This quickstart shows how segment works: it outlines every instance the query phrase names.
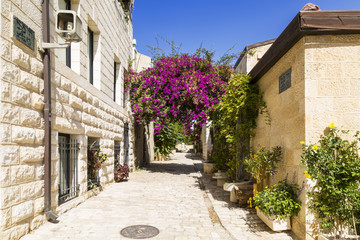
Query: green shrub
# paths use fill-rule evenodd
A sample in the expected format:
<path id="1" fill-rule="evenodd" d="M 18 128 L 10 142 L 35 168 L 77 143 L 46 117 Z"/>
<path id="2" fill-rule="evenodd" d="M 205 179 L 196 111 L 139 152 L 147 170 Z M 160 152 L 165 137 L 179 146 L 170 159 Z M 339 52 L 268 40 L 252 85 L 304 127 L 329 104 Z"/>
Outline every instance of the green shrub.
<path id="1" fill-rule="evenodd" d="M 272 186 L 258 193 L 254 198 L 256 207 L 258 207 L 264 214 L 269 215 L 274 215 L 276 218 L 281 219 L 297 215 L 301 208 L 301 201 L 297 197 L 297 193 L 299 189 L 298 185 L 294 184 L 287 184 L 285 180 L 283 180 Z"/>
<path id="2" fill-rule="evenodd" d="M 320 221 L 320 228 L 333 231 L 337 234 L 342 235 L 344 226 L 350 223 L 350 226 L 353 226 L 353 215 L 359 213 L 360 209 L 360 195 L 359 191 L 360 187 L 359 183 L 360 179 L 359 137 L 359 132 L 355 135 L 352 141 L 341 139 L 349 131 L 341 131 L 336 128 L 334 123 L 331 123 L 326 130 L 326 134 L 321 136 L 318 143 L 307 145 L 303 142 L 301 142 L 303 150 L 302 157 L 302 164 L 308 169 L 303 173 L 309 178 L 315 181 L 315 185 L 312 191 L 308 193 L 310 200 L 310 208 L 313 209 Z"/>

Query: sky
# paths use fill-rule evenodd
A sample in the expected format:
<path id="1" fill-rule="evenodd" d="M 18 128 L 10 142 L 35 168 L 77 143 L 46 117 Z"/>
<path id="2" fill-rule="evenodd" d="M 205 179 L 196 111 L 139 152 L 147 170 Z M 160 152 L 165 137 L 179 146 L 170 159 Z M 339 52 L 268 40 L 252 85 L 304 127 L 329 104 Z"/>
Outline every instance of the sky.
<path id="1" fill-rule="evenodd" d="M 201 45 L 206 48 L 215 51 L 215 61 L 234 45 L 234 51 L 239 53 L 248 45 L 278 37 L 305 4 L 309 3 L 309 0 L 190 0 L 135 0 L 134 5 L 133 18 L 134 37 L 137 41 L 136 47 L 139 52 L 151 56 L 148 46 L 158 46 L 163 49 L 167 50 L 169 45 L 164 42 L 161 37 L 173 42 L 177 45 L 181 46 L 181 52 L 193 53 Z M 319 6 L 321 10 L 360 10 L 360 0 L 314 0 L 313 3 Z M 156 38 L 159 38 L 158 44 Z"/>

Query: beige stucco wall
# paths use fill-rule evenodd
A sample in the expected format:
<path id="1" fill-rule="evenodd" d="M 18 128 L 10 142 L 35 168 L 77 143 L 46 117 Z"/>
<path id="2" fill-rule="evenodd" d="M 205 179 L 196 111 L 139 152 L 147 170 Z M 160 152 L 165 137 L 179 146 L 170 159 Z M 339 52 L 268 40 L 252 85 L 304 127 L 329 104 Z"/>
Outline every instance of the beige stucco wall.
<path id="1" fill-rule="evenodd" d="M 329 123 L 334 122 L 341 128 L 354 132 L 360 130 L 360 35 L 344 35 L 342 36 L 307 36 L 303 38 L 290 49 L 257 83 L 264 94 L 264 100 L 266 101 L 271 119 L 271 125 L 265 125 L 265 115 L 260 116 L 257 122 L 258 126 L 255 136 L 252 141 L 252 146 L 260 144 L 269 148 L 278 145 L 283 148 L 283 158 L 278 167 L 278 171 L 274 178 L 269 177 L 267 184 L 272 184 L 287 177 L 288 181 L 305 187 L 300 196 L 302 203 L 302 208 L 298 216 L 292 218 L 292 230 L 302 239 L 313 239 L 317 234 L 312 227 L 314 216 L 306 205 L 307 199 L 306 193 L 312 182 L 304 178 L 303 172 L 305 168 L 299 165 L 301 158 L 301 148 L 300 141 L 304 141 L 309 144 L 317 141 Z M 291 87 L 279 95 L 279 76 L 290 68 L 292 69 L 291 78 Z"/>
<path id="2" fill-rule="evenodd" d="M 72 53 L 71 69 L 65 65 L 62 50 L 51 50 L 52 82 L 52 158 L 52 209 L 57 213 L 61 213 L 84 201 L 94 193 L 87 190 L 87 145 L 88 137 L 97 137 L 100 141 L 100 146 L 109 159 L 100 171 L 101 183 L 104 187 L 109 182 L 113 181 L 114 141 L 121 141 L 122 158 L 124 158 L 123 149 L 124 123 L 129 123 L 130 131 L 130 167 L 134 168 L 133 164 L 134 154 L 133 124 L 128 101 L 123 104 L 123 71 L 127 69 L 129 57 L 134 58 L 132 44 L 132 23 L 126 21 L 122 10 L 117 1 L 72 0 L 72 7 L 77 13 L 82 21 L 82 41 L 71 45 Z M 25 0 L 2 0 L 0 5 L 1 9 L 0 30 L 0 97 L 1 103 L 0 122 L 0 239 L 16 239 L 39 226 L 45 221 L 44 212 L 44 124 L 43 115 L 44 99 L 43 66 L 40 54 L 37 50 L 33 51 L 11 38 L 12 15 L 17 17 L 35 31 L 35 41 L 42 37 L 41 14 L 41 1 Z M 59 167 L 58 133 L 70 134 L 74 138 L 78 139 L 80 146 L 78 158 L 78 182 L 81 188 L 78 197 L 59 206 L 58 201 Z M 94 85 L 89 83 L 88 74 L 87 32 L 88 25 L 95 33 L 96 47 L 94 69 Z M 58 2 L 55 0 L 50 2 L 50 22 L 51 42 L 59 41 L 54 29 L 54 13 L 58 8 Z M 117 96 L 116 103 L 113 99 L 114 83 L 114 62 L 118 63 Z M 110 27 L 110 23 L 116 23 L 117 28 Z"/>
<path id="3" fill-rule="evenodd" d="M 147 69 L 148 68 L 152 66 L 152 61 L 151 57 L 147 56 L 136 51 L 135 52 L 135 57 L 133 65 L 134 65 L 134 69 L 138 72 L 140 72 Z"/>
<path id="4" fill-rule="evenodd" d="M 234 71 L 236 73 L 241 73 L 248 74 L 252 69 L 258 62 L 266 52 L 271 46 L 273 44 L 267 44 L 265 45 L 250 49 L 245 55 L 241 60 L 240 62 Z"/>

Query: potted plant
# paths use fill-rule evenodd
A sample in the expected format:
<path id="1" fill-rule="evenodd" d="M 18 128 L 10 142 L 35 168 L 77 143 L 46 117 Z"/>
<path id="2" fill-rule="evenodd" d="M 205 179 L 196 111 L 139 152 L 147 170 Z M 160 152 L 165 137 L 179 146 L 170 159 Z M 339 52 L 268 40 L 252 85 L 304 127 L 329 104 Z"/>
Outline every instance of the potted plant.
<path id="1" fill-rule="evenodd" d="M 125 162 L 123 165 L 118 162 L 116 165 L 116 167 L 114 173 L 114 178 L 115 182 L 120 182 L 125 180 L 129 177 L 129 173 L 130 171 L 129 167 Z"/>
<path id="2" fill-rule="evenodd" d="M 273 147 L 272 150 L 267 150 L 259 145 L 256 152 L 251 153 L 244 161 L 245 166 L 245 170 L 253 176 L 256 180 L 256 184 L 254 184 L 254 195 L 261 191 L 263 189 L 262 185 L 265 178 L 267 174 L 275 175 L 276 163 L 280 161 L 282 152 L 280 146 Z"/>
<path id="3" fill-rule="evenodd" d="M 301 201 L 297 197 L 297 192 L 300 188 L 295 184 L 287 184 L 285 179 L 274 185 L 269 188 L 265 187 L 265 189 L 254 196 L 253 200 L 254 200 L 256 206 L 257 214 L 261 220 L 262 220 L 274 231 L 278 231 L 287 230 L 291 229 L 290 217 L 297 215 L 300 210 L 301 206 Z"/>
<path id="4" fill-rule="evenodd" d="M 95 142 L 89 147 L 88 152 L 88 179 L 88 189 L 94 188 L 94 186 L 98 186 L 100 185 L 99 174 L 99 169 L 101 169 L 103 163 L 108 160 L 108 159 L 107 155 L 103 153 L 100 147 L 98 149 L 94 149 L 94 146 Z"/>
<path id="5" fill-rule="evenodd" d="M 306 166 L 305 177 L 314 181 L 314 186 L 311 192 L 308 193 L 309 198 L 309 208 L 313 210 L 320 222 L 320 229 L 329 233 L 328 235 L 321 236 L 321 238 L 335 239 L 343 239 L 345 233 L 345 229 L 353 228 L 355 235 L 358 234 L 360 206 L 360 180 L 359 131 L 353 136 L 351 141 L 343 139 L 349 131 L 341 131 L 336 128 L 334 123 L 331 123 L 325 130 L 318 143 L 308 145 L 301 141 L 303 151 L 302 156 L 302 165 Z M 356 236 L 346 236 L 346 239 L 357 239 Z"/>

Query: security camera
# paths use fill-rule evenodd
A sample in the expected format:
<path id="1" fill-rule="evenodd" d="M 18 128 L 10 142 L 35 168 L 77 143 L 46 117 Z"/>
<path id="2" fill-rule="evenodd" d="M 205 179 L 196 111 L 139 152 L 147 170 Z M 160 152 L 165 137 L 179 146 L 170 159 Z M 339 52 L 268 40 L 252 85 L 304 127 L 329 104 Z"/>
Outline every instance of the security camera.
<path id="1" fill-rule="evenodd" d="M 82 23 L 75 11 L 69 10 L 58 10 L 56 13 L 56 17 L 55 28 L 56 32 L 66 41 L 64 42 L 79 42 L 82 40 L 81 37 Z"/>

